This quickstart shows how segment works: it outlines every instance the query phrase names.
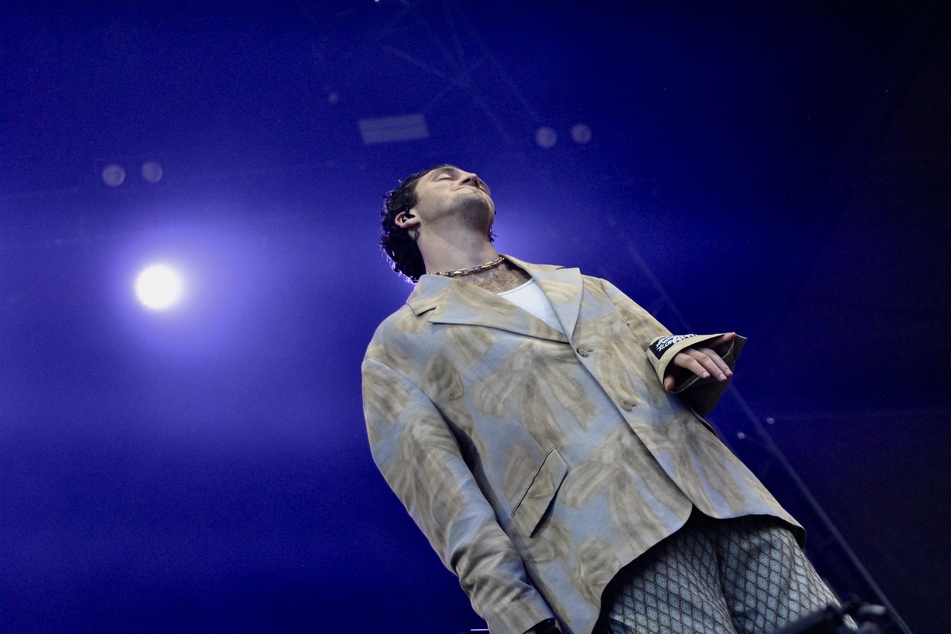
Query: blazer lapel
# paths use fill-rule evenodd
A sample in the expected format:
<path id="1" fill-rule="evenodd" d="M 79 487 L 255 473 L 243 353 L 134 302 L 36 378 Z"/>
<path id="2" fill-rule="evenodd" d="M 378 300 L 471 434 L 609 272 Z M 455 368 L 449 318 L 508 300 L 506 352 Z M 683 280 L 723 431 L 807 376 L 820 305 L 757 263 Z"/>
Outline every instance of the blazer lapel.
<path id="1" fill-rule="evenodd" d="M 509 256 L 505 257 L 526 271 L 535 279 L 550 302 L 557 317 L 569 339 L 574 331 L 580 312 L 583 289 L 582 276 L 578 268 L 568 269 L 560 266 L 540 265 L 535 265 L 520 261 Z"/>
<path id="2" fill-rule="evenodd" d="M 489 327 L 538 338 L 562 342 L 569 341 L 565 335 L 511 302 L 496 294 L 464 281 L 433 275 L 423 275 L 407 303 L 418 317 L 428 313 L 427 319 L 431 323 L 473 325 Z"/>

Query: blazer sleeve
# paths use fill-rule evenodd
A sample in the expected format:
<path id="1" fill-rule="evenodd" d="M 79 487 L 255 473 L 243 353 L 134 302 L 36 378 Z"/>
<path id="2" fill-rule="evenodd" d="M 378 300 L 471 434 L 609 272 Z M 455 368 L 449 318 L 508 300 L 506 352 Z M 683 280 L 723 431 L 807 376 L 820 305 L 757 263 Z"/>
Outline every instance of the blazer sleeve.
<path id="1" fill-rule="evenodd" d="M 522 561 L 510 539 L 498 524 L 494 510 L 486 499 L 463 458 L 456 439 L 438 410 L 424 393 L 403 375 L 377 360 L 366 359 L 362 367 L 364 408 L 371 451 L 376 465 L 446 566 L 457 575 L 475 610 L 485 619 L 493 633 L 520 634 L 553 615 L 548 605 L 529 581 Z"/>
<path id="2" fill-rule="evenodd" d="M 645 310 L 609 282 L 602 280 L 602 288 L 621 313 L 623 319 L 638 340 L 651 341 L 646 347 L 646 353 L 661 384 L 669 364 L 678 353 L 689 347 L 697 345 L 726 333 L 703 335 L 674 335 Z M 721 382 L 712 378 L 706 379 L 693 375 L 678 386 L 673 392 L 679 395 L 682 401 L 702 416 L 709 414 L 714 408 L 730 381 Z M 715 350 L 732 370 L 747 338 L 738 335 L 734 340 L 720 346 Z"/>

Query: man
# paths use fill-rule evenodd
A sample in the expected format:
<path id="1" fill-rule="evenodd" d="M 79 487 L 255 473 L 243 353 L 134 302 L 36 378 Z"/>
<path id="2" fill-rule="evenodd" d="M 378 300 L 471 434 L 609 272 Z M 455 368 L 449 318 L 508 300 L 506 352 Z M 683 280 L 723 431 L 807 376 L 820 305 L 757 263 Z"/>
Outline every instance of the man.
<path id="1" fill-rule="evenodd" d="M 804 532 L 750 472 L 719 441 L 704 420 L 728 382 L 744 339 L 733 334 L 674 336 L 609 282 L 559 267 L 533 265 L 497 253 L 491 242 L 495 208 L 488 187 L 474 174 L 446 164 L 413 175 L 385 197 L 382 243 L 396 271 L 419 283 L 405 305 L 378 327 L 363 363 L 364 405 L 371 451 L 381 472 L 495 634 L 562 632 L 769 632 L 835 600 L 799 549 Z"/>

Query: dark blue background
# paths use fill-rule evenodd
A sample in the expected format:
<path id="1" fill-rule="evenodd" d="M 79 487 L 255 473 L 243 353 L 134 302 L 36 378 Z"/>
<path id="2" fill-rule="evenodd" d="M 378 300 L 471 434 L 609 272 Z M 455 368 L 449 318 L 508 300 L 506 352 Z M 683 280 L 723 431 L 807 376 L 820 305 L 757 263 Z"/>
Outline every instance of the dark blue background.
<path id="1" fill-rule="evenodd" d="M 322 1 L 238 2 L 6 3 L 0 11 L 2 114 L 0 133 L 0 628 L 22 632 L 459 632 L 481 624 L 463 594 L 388 489 L 370 459 L 361 415 L 359 363 L 373 330 L 413 289 L 391 273 L 376 246 L 381 195 L 413 170 L 448 161 L 477 172 L 493 187 L 499 250 L 531 261 L 566 264 L 612 280 L 677 332 L 737 331 L 750 337 L 731 389 L 712 418 L 722 435 L 808 527 L 811 557 L 837 590 L 887 600 L 915 633 L 943 632 L 948 592 L 949 417 L 949 190 L 951 186 L 951 28 L 947 3 L 922 1 L 757 3 Z M 131 285 L 141 267 L 159 259 L 177 265 L 189 276 L 189 297 L 176 311 L 154 314 L 137 305 Z M 423 113 L 429 138 L 378 144 L 362 143 L 358 120 Z M 103 185 L 99 170 L 115 161 L 129 173 L 117 189 Z M 151 185 L 136 174 L 146 159 L 162 163 L 165 178 Z M 580 122 L 592 128 L 590 143 L 573 142 L 570 129 Z M 559 134 L 551 149 L 534 142 L 542 125 Z"/>

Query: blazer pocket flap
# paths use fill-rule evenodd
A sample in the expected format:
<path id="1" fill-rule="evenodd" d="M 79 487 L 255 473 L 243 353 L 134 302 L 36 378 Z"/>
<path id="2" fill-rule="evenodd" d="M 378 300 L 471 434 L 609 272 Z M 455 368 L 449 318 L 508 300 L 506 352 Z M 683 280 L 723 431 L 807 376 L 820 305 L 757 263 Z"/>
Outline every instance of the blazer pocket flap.
<path id="1" fill-rule="evenodd" d="M 556 449 L 552 448 L 543 462 L 525 493 L 513 510 L 513 520 L 516 528 L 523 535 L 530 537 L 550 505 L 567 472 L 567 465 Z"/>

